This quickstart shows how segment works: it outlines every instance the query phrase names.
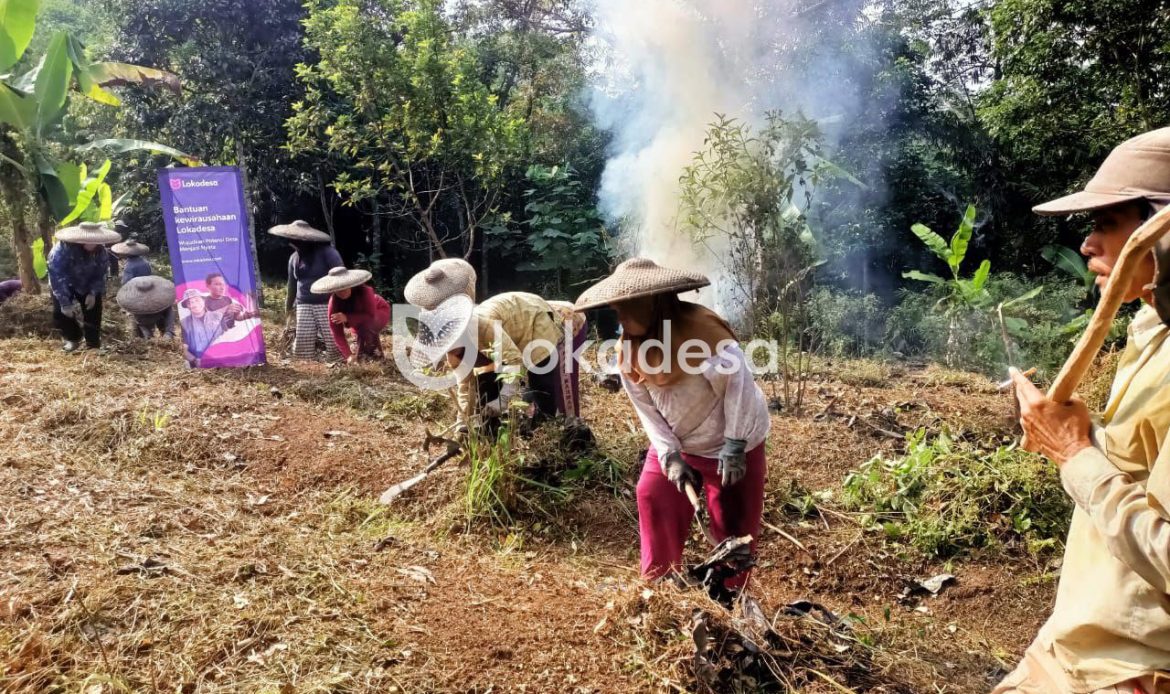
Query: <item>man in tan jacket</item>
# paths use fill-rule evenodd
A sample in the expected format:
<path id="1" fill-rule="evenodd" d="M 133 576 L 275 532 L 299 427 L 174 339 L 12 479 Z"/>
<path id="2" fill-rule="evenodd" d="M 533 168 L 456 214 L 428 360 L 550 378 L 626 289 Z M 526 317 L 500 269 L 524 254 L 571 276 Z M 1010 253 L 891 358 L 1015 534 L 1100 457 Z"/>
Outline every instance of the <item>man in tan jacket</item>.
<path id="1" fill-rule="evenodd" d="M 1027 651 L 1021 664 L 994 690 L 995 694 L 1130 692 L 1170 692 L 1170 444 L 1170 340 L 1170 248 L 1161 243 L 1131 282 L 1126 301 L 1141 300 L 1144 305 L 1133 320 L 1106 409 L 1095 418 L 1078 398 L 1066 403 L 1052 402 L 1017 371 L 1013 371 L 1028 446 L 1058 465 L 1063 486 L 1075 504 L 1053 613 Z M 1114 149 L 1084 190 L 1034 208 L 1039 214 L 1056 215 L 1088 212 L 1094 227 L 1080 249 L 1103 287 L 1129 236 L 1170 199 L 1170 127 L 1133 138 Z"/>

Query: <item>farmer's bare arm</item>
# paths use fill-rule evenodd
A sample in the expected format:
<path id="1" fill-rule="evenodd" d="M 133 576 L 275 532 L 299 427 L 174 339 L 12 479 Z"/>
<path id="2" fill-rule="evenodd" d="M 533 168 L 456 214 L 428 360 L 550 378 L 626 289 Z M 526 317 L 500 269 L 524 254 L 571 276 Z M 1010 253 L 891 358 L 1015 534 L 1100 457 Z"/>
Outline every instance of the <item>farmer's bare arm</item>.
<path id="1" fill-rule="evenodd" d="M 1116 467 L 1106 454 L 1092 444 L 1088 411 L 1079 399 L 1067 404 L 1054 403 L 1018 372 L 1013 372 L 1021 409 L 1021 421 L 1031 450 L 1044 454 L 1059 465 L 1062 483 L 1067 493 L 1088 515 L 1109 548 L 1111 554 L 1162 592 L 1170 593 L 1170 513 L 1160 500 L 1148 492 L 1147 487 Z M 1170 464 L 1170 445 L 1161 450 L 1152 474 L 1157 475 Z"/>

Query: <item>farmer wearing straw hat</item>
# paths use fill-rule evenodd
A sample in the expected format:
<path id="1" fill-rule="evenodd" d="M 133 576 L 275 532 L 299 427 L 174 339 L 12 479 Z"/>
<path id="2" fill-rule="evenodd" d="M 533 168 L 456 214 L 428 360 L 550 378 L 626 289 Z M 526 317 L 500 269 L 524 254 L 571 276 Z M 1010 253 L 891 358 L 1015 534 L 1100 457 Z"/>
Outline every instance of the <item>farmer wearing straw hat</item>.
<path id="1" fill-rule="evenodd" d="M 579 414 L 575 378 L 579 371 L 572 363 L 573 335 L 565 336 L 565 315 L 536 294 L 509 292 L 492 297 L 478 306 L 474 304 L 475 274 L 470 265 L 461 260 L 445 258 L 411 279 L 406 288 L 406 300 L 423 309 L 419 319 L 424 329 L 415 342 L 413 353 L 416 363 L 434 365 L 444 361 L 453 369 L 467 359 L 473 359 L 471 374 L 459 382 L 456 395 L 461 429 L 476 421 L 489 422 L 498 418 L 520 391 L 520 380 L 527 379 L 525 399 L 531 401 L 533 418 L 537 420 L 559 413 L 575 419 Z"/>
<path id="2" fill-rule="evenodd" d="M 1162 240 L 1131 280 L 1126 300 L 1145 304 L 1132 321 L 1106 409 L 1094 419 L 1079 398 L 1067 403 L 1052 402 L 1016 369 L 1012 370 L 1027 446 L 1058 465 L 1063 486 L 1075 503 L 1053 613 L 1027 651 L 1020 665 L 994 691 L 998 694 L 1019 692 L 1061 694 L 1068 692 L 1170 692 L 1170 484 L 1170 387 L 1170 242 Z M 1083 190 L 1034 208 L 1042 215 L 1090 214 L 1093 227 L 1080 249 L 1103 287 L 1129 238 L 1145 220 L 1170 201 L 1170 127 L 1129 139 L 1113 150 Z"/>
<path id="3" fill-rule="evenodd" d="M 185 357 L 191 366 L 198 367 L 205 351 L 222 335 L 226 328 L 226 319 L 222 311 L 208 311 L 205 302 L 206 296 L 195 289 L 186 289 L 180 304 L 189 314 L 181 319 L 185 348 Z"/>
<path id="4" fill-rule="evenodd" d="M 295 305 L 296 329 L 293 352 L 297 359 L 314 359 L 316 355 L 316 343 L 319 338 L 325 345 L 327 361 L 340 361 L 341 355 L 332 339 L 328 311 L 328 295 L 315 294 L 310 290 L 313 283 L 327 274 L 330 269 L 344 265 L 341 255 L 331 246 L 332 239 L 328 234 L 314 228 L 304 221 L 298 220 L 291 223 L 272 227 L 268 233 L 288 240 L 294 251 L 289 258 L 286 310 L 292 312 Z"/>
<path id="5" fill-rule="evenodd" d="M 131 326 L 134 333 L 144 339 L 151 339 L 156 332 L 169 338 L 174 339 L 174 307 L 175 286 L 171 281 L 159 276 L 150 275 L 132 278 L 121 287 L 116 297 L 118 305 L 131 317 Z"/>
<path id="6" fill-rule="evenodd" d="M 125 284 L 134 278 L 148 276 L 153 274 L 151 266 L 145 257 L 150 251 L 149 247 L 132 238 L 123 242 L 112 245 L 110 251 L 118 257 L 127 259 L 121 274 L 121 284 Z"/>
<path id="7" fill-rule="evenodd" d="M 759 536 L 766 472 L 764 444 L 771 425 L 764 395 L 755 382 L 747 360 L 726 320 L 705 307 L 680 300 L 677 294 L 710 284 L 703 275 L 661 267 L 647 258 L 634 258 L 621 263 L 612 275 L 586 290 L 576 302 L 578 312 L 608 305 L 616 310 L 622 331 L 618 354 L 622 383 L 651 443 L 637 487 L 642 575 L 654 579 L 679 570 L 695 509 L 683 491 L 688 483 L 706 495 L 712 532 L 717 542 L 732 536 Z M 727 588 L 742 588 L 746 574 L 728 580 Z"/>
<path id="8" fill-rule="evenodd" d="M 70 352 L 77 350 L 83 336 L 87 348 L 100 349 L 101 336 L 102 300 L 106 286 L 106 245 L 119 242 L 122 236 L 100 223 L 83 222 L 78 225 L 60 230 L 55 235 L 57 240 L 49 254 L 47 261 L 52 298 L 53 321 L 64 338 L 63 351 Z"/>
<path id="9" fill-rule="evenodd" d="M 332 336 L 338 350 L 343 358 L 349 363 L 362 359 L 383 359 L 383 353 L 380 341 L 380 334 L 390 322 L 390 305 L 366 283 L 372 278 L 371 273 L 365 270 L 335 267 L 324 277 L 314 282 L 311 288 L 313 293 L 329 295 L 328 311 Z M 357 350 L 356 354 L 351 351 L 345 333 L 346 327 L 355 334 Z"/>

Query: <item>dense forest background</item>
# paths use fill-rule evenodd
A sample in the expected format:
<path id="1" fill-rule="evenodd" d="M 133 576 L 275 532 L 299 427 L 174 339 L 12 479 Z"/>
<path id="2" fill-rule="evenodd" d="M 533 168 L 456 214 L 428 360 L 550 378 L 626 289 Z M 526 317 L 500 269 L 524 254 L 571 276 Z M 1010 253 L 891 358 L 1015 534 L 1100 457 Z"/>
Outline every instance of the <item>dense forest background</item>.
<path id="1" fill-rule="evenodd" d="M 750 6 L 763 23 L 784 29 L 768 37 L 766 60 L 752 60 L 746 109 L 709 114 L 711 151 L 716 157 L 691 170 L 680 208 L 666 215 L 693 224 L 713 197 L 743 196 L 745 214 L 762 214 L 751 172 L 742 180 L 727 176 L 724 145 L 770 152 L 785 200 L 794 202 L 812 272 L 791 275 L 804 285 L 797 303 L 774 286 L 769 311 L 802 311 L 800 326 L 823 351 L 933 350 L 981 366 L 1003 362 L 1013 349 L 1036 352 L 1066 344 L 1089 300 L 1073 266 L 1059 271 L 1053 247 L 1077 247 L 1085 221 L 1039 219 L 1031 206 L 1083 184 L 1114 144 L 1170 121 L 1170 12 L 1166 2 L 1106 0 L 795 0 Z M 333 234 L 346 262 L 374 270 L 379 288 L 397 300 L 407 278 L 439 254 L 465 256 L 480 269 L 483 293 L 526 288 L 570 299 L 620 257 L 639 222 L 606 201 L 606 167 L 637 137 L 622 123 L 641 122 L 646 112 L 621 113 L 622 99 L 605 101 L 616 59 L 608 3 L 571 0 L 44 0 L 29 55 L 36 56 L 62 28 L 81 38 L 92 57 L 162 68 L 180 76 L 182 91 L 126 89 L 121 109 L 78 100 L 62 126 L 79 138 L 132 137 L 163 142 L 211 164 L 243 166 L 256 230 L 300 217 Z M 124 200 L 117 215 L 127 230 L 157 249 L 166 248 L 154 175 L 167 158 L 140 154 L 117 157 L 107 181 Z M 987 260 L 992 270 L 975 294 L 904 273 L 946 274 L 947 267 L 912 229 L 922 223 L 947 238 L 965 225 L 970 241 L 956 282 Z M 277 240 L 259 233 L 261 270 L 277 279 L 288 255 Z M 998 313 L 984 346 L 959 344 L 970 321 Z M 707 2 L 691 6 L 699 27 L 720 21 Z M 1023 297 L 1022 302 L 1005 325 L 1003 303 Z M 0 271 L 14 271 L 5 241 Z M 654 88 L 645 74 L 632 90 Z"/>

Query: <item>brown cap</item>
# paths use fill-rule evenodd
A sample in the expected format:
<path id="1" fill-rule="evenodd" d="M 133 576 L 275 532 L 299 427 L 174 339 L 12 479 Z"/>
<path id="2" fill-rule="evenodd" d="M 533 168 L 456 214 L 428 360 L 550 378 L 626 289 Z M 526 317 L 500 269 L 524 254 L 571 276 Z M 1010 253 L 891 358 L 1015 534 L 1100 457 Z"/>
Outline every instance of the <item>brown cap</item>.
<path id="1" fill-rule="evenodd" d="M 575 310 L 581 311 L 639 297 L 663 294 L 675 294 L 707 286 L 710 282 L 707 277 L 700 274 L 660 266 L 648 258 L 636 257 L 622 262 L 610 276 L 587 289 L 575 302 Z"/>
<path id="2" fill-rule="evenodd" d="M 1170 198 L 1170 127 L 1147 132 L 1124 142 L 1113 150 L 1083 190 L 1034 207 L 1033 211 L 1042 215 L 1063 215 L 1094 210 L 1137 200 Z"/>

